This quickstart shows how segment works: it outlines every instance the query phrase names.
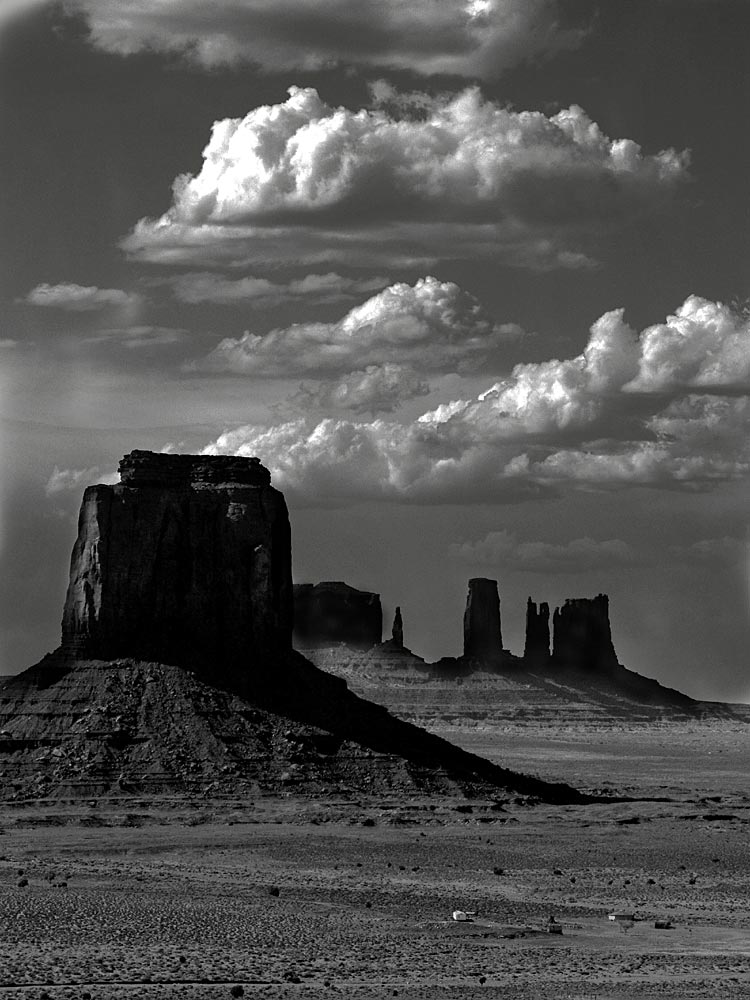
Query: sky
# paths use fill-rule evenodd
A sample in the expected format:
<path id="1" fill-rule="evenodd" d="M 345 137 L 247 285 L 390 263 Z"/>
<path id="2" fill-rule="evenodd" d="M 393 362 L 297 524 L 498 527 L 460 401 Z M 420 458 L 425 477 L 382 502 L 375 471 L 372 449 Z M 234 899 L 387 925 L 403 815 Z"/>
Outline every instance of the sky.
<path id="1" fill-rule="evenodd" d="M 460 653 L 467 579 L 476 575 L 498 579 L 505 646 L 522 653 L 525 603 L 609 593 L 615 648 L 625 666 L 698 697 L 750 702 L 750 228 L 748 136 L 750 4 L 742 0 L 227 0 L 14 0 L 0 10 L 0 671 L 15 674 L 56 646 L 81 493 L 90 482 L 114 482 L 118 459 L 131 448 L 260 456 L 291 508 L 295 581 L 341 580 L 382 595 L 386 619 L 401 605 L 407 646 L 429 659 Z"/>

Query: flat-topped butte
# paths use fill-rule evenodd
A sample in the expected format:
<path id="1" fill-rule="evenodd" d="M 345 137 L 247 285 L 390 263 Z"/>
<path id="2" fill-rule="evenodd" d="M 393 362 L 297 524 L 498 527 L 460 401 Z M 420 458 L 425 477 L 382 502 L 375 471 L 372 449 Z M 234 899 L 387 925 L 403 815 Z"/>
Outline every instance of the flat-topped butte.
<path id="1" fill-rule="evenodd" d="M 262 486 L 270 485 L 271 477 L 269 470 L 262 465 L 259 458 L 211 455 L 165 454 L 143 450 L 134 450 L 123 457 L 118 466 L 122 484 L 131 487 L 151 486 L 160 488 L 179 487 L 200 484 L 214 484 L 229 483 L 239 485 Z"/>

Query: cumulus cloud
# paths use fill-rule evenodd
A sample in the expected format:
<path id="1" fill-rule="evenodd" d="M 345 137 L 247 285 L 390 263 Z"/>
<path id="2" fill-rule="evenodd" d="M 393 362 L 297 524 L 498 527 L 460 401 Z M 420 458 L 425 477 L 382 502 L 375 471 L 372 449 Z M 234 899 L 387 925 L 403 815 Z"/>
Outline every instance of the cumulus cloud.
<path id="1" fill-rule="evenodd" d="M 476 299 L 451 282 L 441 282 L 429 276 L 413 284 L 397 283 L 350 310 L 339 322 L 298 324 L 261 335 L 247 331 L 241 338 L 226 338 L 204 359 L 193 366 L 199 370 L 230 372 L 281 377 L 338 374 L 391 362 L 401 365 L 416 365 L 425 372 L 496 370 L 507 356 L 508 346 L 523 334 L 515 324 L 498 325 L 489 317 Z"/>
<path id="2" fill-rule="evenodd" d="M 671 149 L 647 155 L 633 139 L 609 139 L 578 105 L 549 117 L 540 112 L 516 112 L 484 99 L 477 87 L 455 94 L 424 98 L 418 117 L 392 113 L 382 106 L 356 111 L 326 106 L 314 89 L 292 87 L 284 104 L 257 107 L 243 117 L 215 122 L 200 173 L 176 178 L 172 206 L 160 219 L 142 219 L 122 244 L 131 255 L 166 264 L 204 259 L 314 262 L 328 259 L 371 264 L 385 246 L 397 261 L 512 253 L 526 266 L 590 266 L 590 256 L 569 241 L 647 205 L 687 175 L 688 155 Z"/>
<path id="3" fill-rule="evenodd" d="M 750 393 L 750 319 L 721 304 L 692 295 L 665 323 L 646 328 L 639 336 L 624 320 L 624 309 L 607 312 L 592 327 L 587 345 L 581 355 L 573 359 L 515 366 L 512 375 L 484 392 L 476 403 L 465 403 L 463 416 L 475 424 L 488 423 L 514 437 L 520 432 L 537 434 L 586 428 L 588 432 L 607 427 L 613 417 L 619 420 L 638 404 L 628 397 L 648 393 L 678 396 L 695 390 L 720 394 Z M 696 426 L 705 427 L 711 420 L 722 425 L 716 411 L 732 404 L 703 401 L 696 421 L 691 402 L 668 408 L 646 424 L 658 437 L 694 435 Z"/>
<path id="4" fill-rule="evenodd" d="M 300 279 L 293 279 L 286 283 L 274 282 L 262 277 L 249 276 L 239 279 L 229 279 L 212 272 L 182 274 L 170 282 L 176 298 L 180 301 L 192 304 L 207 302 L 222 305 L 233 305 L 249 303 L 267 307 L 287 302 L 301 300 L 318 303 L 331 303 L 378 291 L 388 284 L 388 279 L 384 277 L 358 278 L 344 277 L 334 272 L 323 274 L 309 274 Z"/>
<path id="5" fill-rule="evenodd" d="M 557 0 L 409 0 L 356 0 L 315 0 L 214 0 L 209 10 L 198 0 L 67 0 L 67 9 L 85 14 L 93 43 L 110 52 L 126 55 L 145 49 L 181 54 L 208 68 L 249 62 L 274 73 L 298 68 L 310 70 L 341 64 L 388 67 L 426 74 L 441 73 L 493 77 L 521 61 L 576 46 L 584 36 L 581 27 L 564 27 L 559 23 Z"/>
<path id="6" fill-rule="evenodd" d="M 483 539 L 450 545 L 449 550 L 453 557 L 470 564 L 496 566 L 503 569 L 513 569 L 534 573 L 559 573 L 572 574 L 632 565 L 643 561 L 642 556 L 629 544 L 619 539 L 596 540 L 587 536 L 559 544 L 540 541 L 521 541 L 510 531 L 502 530 L 488 533 Z"/>
<path id="7" fill-rule="evenodd" d="M 650 327 L 641 334 L 639 346 L 638 372 L 626 388 L 631 391 L 660 392 L 691 387 L 707 391 L 725 391 L 734 387 L 742 391 L 750 390 L 750 316 L 723 304 L 712 302 L 697 296 L 690 296 L 674 315 L 668 317 L 665 323 Z"/>
<path id="8" fill-rule="evenodd" d="M 367 423 L 327 418 L 316 423 L 302 418 L 271 427 L 244 426 L 220 435 L 207 449 L 207 453 L 258 455 L 271 470 L 276 484 L 303 500 L 384 498 L 421 502 L 507 502 L 556 496 L 566 486 L 609 489 L 630 486 L 705 489 L 730 479 L 746 478 L 750 473 L 750 413 L 728 413 L 736 419 L 731 451 L 695 454 L 685 440 L 581 442 L 580 446 L 566 449 L 522 439 L 503 440 L 464 420 L 436 422 L 422 418 L 408 425 L 378 419 Z"/>
<path id="9" fill-rule="evenodd" d="M 681 489 L 708 489 L 720 482 L 750 476 L 750 385 L 739 391 L 737 374 L 750 355 L 746 316 L 722 327 L 731 343 L 744 322 L 744 349 L 733 372 L 715 365 L 719 352 L 712 340 L 701 340 L 708 354 L 704 363 L 680 369 L 679 359 L 686 344 L 674 342 L 675 362 L 668 370 L 684 372 L 654 386 L 665 391 L 637 392 L 630 390 L 652 348 L 653 327 L 637 337 L 616 310 L 594 323 L 586 349 L 576 359 L 517 365 L 510 376 L 473 400 L 453 400 L 425 413 L 410 424 L 381 419 L 365 422 L 335 418 L 291 420 L 273 427 L 242 427 L 221 435 L 207 450 L 259 456 L 271 468 L 277 483 L 303 497 L 387 497 L 411 500 L 515 500 L 521 497 L 554 495 L 567 485 L 598 489 L 637 485 Z M 711 371 L 711 393 L 695 390 L 695 371 Z M 715 312 L 706 308 L 701 314 L 711 319 Z"/>
<path id="10" fill-rule="evenodd" d="M 61 309 L 80 312 L 93 311 L 114 307 L 125 308 L 137 306 L 142 302 L 141 298 L 137 293 L 129 292 L 120 289 L 102 288 L 95 286 L 83 286 L 73 283 L 62 283 L 54 285 L 46 283 L 38 285 L 27 294 L 25 301 L 34 306 Z"/>
<path id="11" fill-rule="evenodd" d="M 313 410 L 345 410 L 357 413 L 367 413 L 392 412 L 408 399 L 428 394 L 430 390 L 429 384 L 409 366 L 390 363 L 371 365 L 362 371 L 353 371 L 334 380 L 321 382 L 311 386 L 303 384 L 287 401 L 285 408 L 298 411 L 309 412 Z"/>

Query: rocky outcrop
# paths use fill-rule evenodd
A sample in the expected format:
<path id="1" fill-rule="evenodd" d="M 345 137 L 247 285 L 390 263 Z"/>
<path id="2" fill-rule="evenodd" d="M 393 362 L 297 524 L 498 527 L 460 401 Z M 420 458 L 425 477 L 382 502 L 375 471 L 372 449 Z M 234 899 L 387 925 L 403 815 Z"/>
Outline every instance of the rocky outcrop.
<path id="1" fill-rule="evenodd" d="M 348 691 L 345 684 L 293 653 L 284 665 L 283 684 L 269 696 L 268 690 L 259 698 L 209 684 L 182 668 L 127 659 L 108 661 L 69 660 L 55 653 L 17 676 L 0 683 L 0 800 L 67 799 L 103 794 L 120 796 L 169 793 L 223 797 L 261 791 L 307 797 L 381 795 L 385 793 L 469 795 L 493 798 L 507 790 L 552 801 L 583 802 L 587 798 L 566 785 L 550 783 L 502 768 L 390 714 L 387 710 Z"/>
<path id="2" fill-rule="evenodd" d="M 157 454 L 134 450 L 120 461 L 120 484 L 90 486 L 83 496 L 62 623 L 62 652 L 75 658 L 105 660 L 127 657 L 193 668 L 210 678 L 216 671 L 251 674 L 265 670 L 274 657 L 291 650 L 292 600 L 290 528 L 284 496 L 270 485 L 270 473 L 254 458 Z"/>
<path id="3" fill-rule="evenodd" d="M 672 720 L 719 719 L 745 721 L 748 717 L 739 706 L 700 702 L 616 664 L 609 631 L 606 599 L 568 601 L 557 613 L 557 663 L 551 662 L 549 605 L 527 601 L 527 626 L 524 658 L 519 658 L 504 650 L 501 657 L 488 662 L 471 657 L 446 657 L 429 664 L 391 639 L 365 652 L 342 646 L 311 650 L 306 654 L 319 667 L 342 678 L 358 694 L 382 704 L 401 717 L 436 731 L 474 733 L 477 727 L 506 726 L 563 726 L 605 729 L 615 723 L 629 725 L 648 725 Z"/>
<path id="4" fill-rule="evenodd" d="M 392 641 L 395 646 L 402 649 L 404 646 L 403 621 L 400 606 L 397 606 L 395 610 L 394 619 L 392 629 Z"/>
<path id="5" fill-rule="evenodd" d="M 136 450 L 122 460 L 118 486 L 94 486 L 85 493 L 72 560 L 60 648 L 23 673 L 0 682 L 0 799 L 169 790 L 207 795 L 220 784 L 223 790 L 294 787 L 299 794 L 361 794 L 391 788 L 490 796 L 506 789 L 555 801 L 585 801 L 574 789 L 509 771 L 388 713 L 387 709 L 352 694 L 343 679 L 321 671 L 291 647 L 292 619 L 289 524 L 283 496 L 271 487 L 268 473 L 256 459 L 161 455 Z M 379 598 L 335 583 L 311 588 L 305 595 L 307 609 L 332 609 L 328 634 L 373 644 L 381 638 L 382 620 Z M 392 659 L 402 662 L 412 655 L 398 648 Z"/>
<path id="6" fill-rule="evenodd" d="M 346 797 L 353 789 L 373 795 L 454 793 L 456 780 L 444 762 L 426 760 L 411 766 L 391 750 L 376 751 L 338 733 L 273 712 L 229 691 L 206 684 L 193 673 L 178 667 L 129 660 L 81 661 L 58 671 L 48 662 L 0 688 L 0 765 L 4 771 L 0 800 L 109 796 L 181 794 L 204 797 L 251 796 L 259 792 L 307 797 Z M 386 731 L 390 716 L 380 708 Z M 368 704 L 348 694 L 353 703 Z M 403 730 L 418 731 L 402 722 Z"/>
<path id="7" fill-rule="evenodd" d="M 527 603 L 525 641 L 523 658 L 526 666 L 543 667 L 549 663 L 550 650 L 549 606 L 545 601 L 538 605 L 529 597 Z"/>
<path id="8" fill-rule="evenodd" d="M 464 658 L 488 663 L 499 662 L 503 657 L 500 612 L 500 603 L 498 594 L 497 581 L 483 578 L 470 579 L 464 618 Z"/>
<path id="9" fill-rule="evenodd" d="M 619 666 L 612 640 L 609 616 L 609 601 L 607 595 L 600 594 L 596 597 L 568 599 L 561 608 L 555 609 L 553 620 L 553 640 L 552 663 L 557 668 L 597 672 L 611 671 Z"/>
<path id="10" fill-rule="evenodd" d="M 317 584 L 299 584 L 294 586 L 294 642 L 297 649 L 313 648 L 343 643 L 354 648 L 368 649 L 382 641 L 382 610 L 379 594 L 358 590 L 342 582 L 322 582 Z"/>

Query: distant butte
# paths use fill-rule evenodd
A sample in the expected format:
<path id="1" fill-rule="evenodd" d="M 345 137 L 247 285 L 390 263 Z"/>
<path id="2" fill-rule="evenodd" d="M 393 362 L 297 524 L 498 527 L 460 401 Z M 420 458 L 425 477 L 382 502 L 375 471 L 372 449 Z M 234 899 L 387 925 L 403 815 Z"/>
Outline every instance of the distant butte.
<path id="1" fill-rule="evenodd" d="M 353 647 L 367 649 L 382 640 L 382 610 L 379 594 L 358 590 L 342 582 L 322 582 L 317 584 L 294 584 L 294 638 L 297 648 L 322 646 L 344 643 Z"/>
<path id="2" fill-rule="evenodd" d="M 612 640 L 609 616 L 609 600 L 607 595 L 599 594 L 594 599 L 579 598 L 566 600 L 562 607 L 555 609 L 553 620 L 553 632 L 552 663 L 559 667 L 601 672 L 615 670 L 619 665 Z"/>
<path id="3" fill-rule="evenodd" d="M 526 611 L 526 636 L 522 657 L 503 649 L 497 581 L 474 577 L 470 580 L 463 622 L 464 654 L 429 663 L 391 639 L 365 650 L 344 645 L 306 650 L 311 661 L 344 679 L 358 693 L 381 703 L 402 717 L 435 728 L 459 725 L 504 725 L 513 721 L 546 725 L 609 725 L 617 721 L 633 724 L 682 719 L 708 718 L 747 719 L 748 713 L 740 706 L 698 701 L 624 667 L 618 660 L 613 643 L 607 595 L 569 599 L 553 612 L 551 635 L 549 605 L 528 599 Z M 404 629 L 400 607 L 399 628 Z"/>

